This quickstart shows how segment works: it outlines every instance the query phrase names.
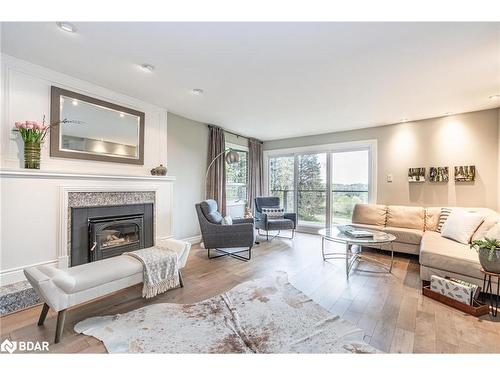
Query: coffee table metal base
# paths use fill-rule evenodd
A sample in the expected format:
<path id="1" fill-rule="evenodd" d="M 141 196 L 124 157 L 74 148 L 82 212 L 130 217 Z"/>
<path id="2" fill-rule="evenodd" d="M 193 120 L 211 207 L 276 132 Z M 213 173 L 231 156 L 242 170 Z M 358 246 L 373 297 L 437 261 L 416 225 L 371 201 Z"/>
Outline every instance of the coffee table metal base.
<path id="1" fill-rule="evenodd" d="M 356 261 L 366 261 L 376 265 L 385 269 L 387 273 L 392 273 L 393 264 L 394 258 L 393 243 L 392 241 L 372 243 L 371 242 L 370 247 L 379 246 L 390 244 L 391 261 L 389 265 L 374 258 L 361 254 L 361 252 L 357 253 L 352 253 L 352 245 L 363 246 L 355 242 L 336 240 L 322 236 L 322 255 L 324 261 L 331 259 L 345 259 L 346 277 L 348 279 L 353 266 Z M 336 243 L 345 243 L 345 252 L 333 252 L 325 253 L 325 241 L 328 241 Z M 378 271 L 361 270 L 364 272 L 376 272 Z"/>

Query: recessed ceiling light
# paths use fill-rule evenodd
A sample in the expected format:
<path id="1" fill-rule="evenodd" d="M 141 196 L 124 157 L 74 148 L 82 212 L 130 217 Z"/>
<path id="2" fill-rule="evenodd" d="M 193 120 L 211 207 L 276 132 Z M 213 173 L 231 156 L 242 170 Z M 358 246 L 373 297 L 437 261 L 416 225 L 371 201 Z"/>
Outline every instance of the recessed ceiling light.
<path id="1" fill-rule="evenodd" d="M 125 114 L 123 113 L 121 113 L 119 114 L 121 118 L 125 117 Z"/>
<path id="2" fill-rule="evenodd" d="M 193 88 L 195 89 L 191 89 L 191 94 L 194 95 L 198 96 L 203 94 L 204 92 L 204 90 L 199 88 Z"/>
<path id="3" fill-rule="evenodd" d="M 73 106 L 77 106 L 78 104 L 78 100 L 74 99 L 72 101 Z"/>
<path id="4" fill-rule="evenodd" d="M 76 32 L 76 29 L 74 25 L 68 22 L 56 22 L 57 26 L 61 29 L 67 32 L 73 33 Z"/>
<path id="5" fill-rule="evenodd" d="M 500 94 L 493 94 L 495 95 L 491 95 L 490 94 L 489 99 L 500 99 Z"/>
<path id="6" fill-rule="evenodd" d="M 145 64 L 140 65 L 140 67 L 143 71 L 148 72 L 153 72 L 155 68 L 153 65 L 145 63 Z"/>

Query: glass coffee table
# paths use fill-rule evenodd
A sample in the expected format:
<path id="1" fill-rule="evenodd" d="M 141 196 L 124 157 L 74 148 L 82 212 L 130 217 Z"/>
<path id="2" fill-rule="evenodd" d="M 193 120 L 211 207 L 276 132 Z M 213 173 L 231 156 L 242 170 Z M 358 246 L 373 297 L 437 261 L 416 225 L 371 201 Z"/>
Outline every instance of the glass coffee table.
<path id="1" fill-rule="evenodd" d="M 362 229 L 372 233 L 374 237 L 354 237 L 342 232 L 334 226 L 329 228 L 322 229 L 318 232 L 322 237 L 322 252 L 323 260 L 334 259 L 345 259 L 346 265 L 346 277 L 348 278 L 353 265 L 358 260 L 364 260 L 373 263 L 378 266 L 383 267 L 388 273 L 392 273 L 394 251 L 393 250 L 393 242 L 396 238 L 394 235 L 379 231 L 364 228 Z M 355 252 L 352 251 L 352 245 L 357 245 L 361 247 L 372 247 L 376 248 L 385 245 L 390 245 L 391 258 L 390 265 L 388 265 L 374 258 L 362 254 L 361 251 Z M 325 241 L 345 244 L 345 252 L 335 252 L 325 253 Z"/>

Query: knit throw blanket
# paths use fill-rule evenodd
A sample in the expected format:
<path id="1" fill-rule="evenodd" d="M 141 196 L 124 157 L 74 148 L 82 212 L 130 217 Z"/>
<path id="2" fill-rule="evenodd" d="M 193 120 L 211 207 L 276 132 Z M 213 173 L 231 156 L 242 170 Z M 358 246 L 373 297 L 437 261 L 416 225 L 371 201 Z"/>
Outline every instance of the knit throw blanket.
<path id="1" fill-rule="evenodd" d="M 178 260 L 176 252 L 164 247 L 149 247 L 151 248 L 142 249 L 131 252 L 123 253 L 137 259 L 143 264 L 143 287 L 142 296 L 146 298 L 151 298 L 155 296 L 179 285 Z"/>

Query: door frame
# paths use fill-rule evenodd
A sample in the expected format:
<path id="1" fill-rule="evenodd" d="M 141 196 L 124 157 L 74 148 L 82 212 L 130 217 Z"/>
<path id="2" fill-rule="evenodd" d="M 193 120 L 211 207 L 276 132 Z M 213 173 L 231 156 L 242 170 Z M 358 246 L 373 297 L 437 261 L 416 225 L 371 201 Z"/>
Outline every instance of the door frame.
<path id="1" fill-rule="evenodd" d="M 317 145 L 267 150 L 263 151 L 264 171 L 264 190 L 266 195 L 269 195 L 269 162 L 271 157 L 277 157 L 294 156 L 294 210 L 297 211 L 298 203 L 297 181 L 298 177 L 298 164 L 297 160 L 299 155 L 319 153 L 327 153 L 327 178 L 326 211 L 326 226 L 331 226 L 331 176 L 332 171 L 331 158 L 331 154 L 341 152 L 368 150 L 369 164 L 369 174 L 368 203 L 377 203 L 377 139 L 368 139 L 368 140 L 345 142 Z M 299 226 L 297 229 L 304 232 L 317 233 L 318 227 L 314 226 Z"/>

